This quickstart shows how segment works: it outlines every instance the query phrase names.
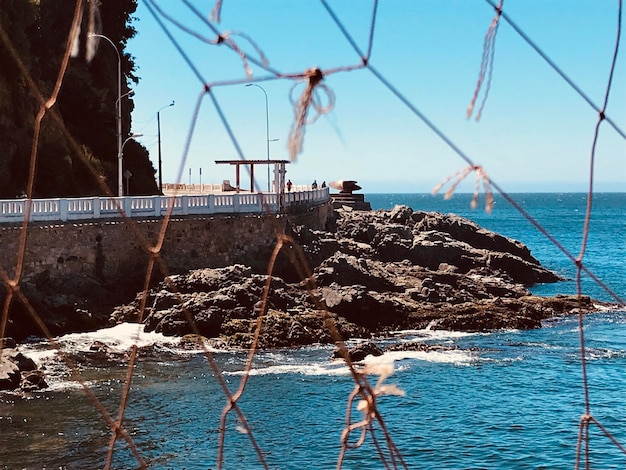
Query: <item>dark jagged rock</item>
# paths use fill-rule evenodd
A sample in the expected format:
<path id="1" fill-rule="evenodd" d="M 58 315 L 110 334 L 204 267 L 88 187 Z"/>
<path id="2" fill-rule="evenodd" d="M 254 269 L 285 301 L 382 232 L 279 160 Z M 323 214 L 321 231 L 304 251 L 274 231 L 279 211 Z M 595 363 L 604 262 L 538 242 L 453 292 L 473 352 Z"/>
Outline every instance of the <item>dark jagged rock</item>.
<path id="1" fill-rule="evenodd" d="M 394 262 L 409 259 L 413 264 L 436 270 L 443 263 L 453 266 L 463 273 L 482 267 L 488 268 L 495 273 L 505 273 L 512 279 L 521 284 L 530 285 L 535 283 L 556 282 L 562 279 L 558 275 L 544 268 L 531 254 L 529 249 L 520 242 L 481 228 L 473 222 L 452 214 L 447 215 L 436 213 L 414 212 L 407 206 L 397 206 L 391 211 L 378 211 L 342 213 L 337 223 L 337 237 L 351 238 L 356 241 L 369 244 L 381 261 Z"/>
<path id="2" fill-rule="evenodd" d="M 367 356 L 371 355 L 376 357 L 384 354 L 383 349 L 371 342 L 367 342 L 351 348 L 347 352 L 348 356 L 351 362 L 358 362 L 364 360 Z M 339 347 L 334 352 L 332 356 L 334 358 L 342 358 L 343 356 Z"/>
<path id="3" fill-rule="evenodd" d="M 48 270 L 20 283 L 20 289 L 29 300 L 30 305 L 51 335 L 56 336 L 72 332 L 90 331 L 106 325 L 112 309 L 127 297 L 121 294 L 119 288 L 102 284 L 99 280 L 86 275 L 53 276 Z M 8 318 L 7 333 L 20 342 L 29 336 L 45 336 L 45 333 L 32 318 L 30 311 L 20 302 L 14 302 Z M 0 300 L 4 300 L 5 291 L 0 285 Z M 137 283 L 139 289 L 142 283 Z"/>
<path id="4" fill-rule="evenodd" d="M 39 370 L 35 362 L 30 358 L 21 353 L 15 346 L 15 342 L 10 338 L 5 338 L 3 342 L 12 346 L 0 349 L 0 391 L 14 391 L 18 390 L 25 391 L 29 391 L 41 389 L 47 387 L 45 380 L 43 371 Z"/>
<path id="5" fill-rule="evenodd" d="M 23 373 L 21 379 L 20 384 L 20 388 L 24 391 L 32 391 L 39 390 L 49 387 L 45 379 L 45 375 L 43 371 L 39 370 L 34 370 Z"/>
<path id="6" fill-rule="evenodd" d="M 21 373 L 17 364 L 5 357 L 3 351 L 3 355 L 0 359 L 0 390 L 14 390 L 19 387 L 20 382 L 21 378 Z"/>

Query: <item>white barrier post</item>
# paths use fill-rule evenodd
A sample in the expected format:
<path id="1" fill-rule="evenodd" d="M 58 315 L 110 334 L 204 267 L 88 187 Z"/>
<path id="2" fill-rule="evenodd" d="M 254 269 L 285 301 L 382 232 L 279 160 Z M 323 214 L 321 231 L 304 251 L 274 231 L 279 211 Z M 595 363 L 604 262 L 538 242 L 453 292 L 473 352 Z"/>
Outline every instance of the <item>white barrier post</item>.
<path id="1" fill-rule="evenodd" d="M 99 197 L 93 197 L 91 198 L 92 202 L 92 207 L 93 215 L 94 219 L 99 219 L 100 217 L 101 202 Z"/>
<path id="2" fill-rule="evenodd" d="M 65 198 L 59 200 L 59 214 L 60 220 L 64 222 L 68 220 L 68 200 Z"/>

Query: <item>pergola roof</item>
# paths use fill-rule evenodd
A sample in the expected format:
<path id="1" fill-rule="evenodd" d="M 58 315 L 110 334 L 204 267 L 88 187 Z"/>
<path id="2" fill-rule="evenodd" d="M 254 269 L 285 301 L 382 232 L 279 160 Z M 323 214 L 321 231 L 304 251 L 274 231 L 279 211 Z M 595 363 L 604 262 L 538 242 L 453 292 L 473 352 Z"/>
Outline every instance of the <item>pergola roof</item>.
<path id="1" fill-rule="evenodd" d="M 290 160 L 271 160 L 267 159 L 249 160 L 237 159 L 235 160 L 215 160 L 216 165 L 217 164 L 243 165 L 248 164 L 270 164 L 283 163 L 287 164 L 290 163 Z"/>
<path id="2" fill-rule="evenodd" d="M 254 191 L 254 165 L 264 165 L 279 164 L 284 174 L 284 166 L 291 162 L 288 160 L 277 160 L 263 159 L 251 160 L 238 159 L 234 160 L 215 160 L 215 164 L 227 164 L 235 166 L 236 190 L 240 191 L 240 167 L 243 165 L 250 165 L 250 191 Z M 268 178 L 269 176 L 269 165 L 268 167 Z M 269 190 L 269 180 L 268 182 L 268 192 Z"/>

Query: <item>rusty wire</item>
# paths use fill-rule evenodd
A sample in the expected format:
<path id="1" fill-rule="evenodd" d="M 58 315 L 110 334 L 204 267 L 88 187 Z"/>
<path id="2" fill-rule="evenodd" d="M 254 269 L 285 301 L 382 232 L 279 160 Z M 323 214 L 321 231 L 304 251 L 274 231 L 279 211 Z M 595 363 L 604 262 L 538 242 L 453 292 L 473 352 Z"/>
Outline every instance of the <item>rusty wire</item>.
<path id="1" fill-rule="evenodd" d="M 295 85 L 305 82 L 305 90 L 294 104 L 294 121 L 290 135 L 290 154 L 293 161 L 302 149 L 305 127 L 320 115 L 331 111 L 335 93 L 322 81 L 330 75 L 365 68 L 454 151 L 468 166 L 446 179 L 435 190 L 455 179 L 447 194 L 451 196 L 461 180 L 473 172 L 477 175 L 473 203 L 475 204 L 481 182 L 487 198 L 486 211 L 490 211 L 493 203 L 492 188 L 496 190 L 577 266 L 578 295 L 582 293 L 579 276 L 585 272 L 624 306 L 623 301 L 597 278 L 583 263 L 592 205 L 594 159 L 600 124 L 606 120 L 622 137 L 626 136 L 606 115 L 615 63 L 618 55 L 621 21 L 618 21 L 616 44 L 603 107 L 599 109 L 580 91 L 581 96 L 598 112 L 599 118 L 595 130 L 590 160 L 590 180 L 583 241 L 579 256 L 575 257 L 567 250 L 501 188 L 488 177 L 485 168 L 474 163 L 459 147 L 372 65 L 371 56 L 378 2 L 374 1 L 367 52 L 363 53 L 326 0 L 320 0 L 359 57 L 355 64 L 324 70 L 316 67 L 300 72 L 284 73 L 271 68 L 261 49 L 243 33 L 221 32 L 214 26 L 221 20 L 222 0 L 217 0 L 207 24 L 217 39 L 210 39 L 167 16 L 153 0 L 146 0 L 146 6 L 198 79 L 201 89 L 178 172 L 182 172 L 203 98 L 208 95 L 240 158 L 245 157 L 212 89 L 216 87 L 250 82 L 253 75 L 248 63 L 255 64 L 268 75 L 253 80 L 291 80 Z M 332 318 L 319 298 L 316 286 L 311 281 L 308 285 L 310 296 L 317 304 L 333 339 L 337 343 L 351 373 L 355 386 L 347 398 L 346 426 L 343 430 L 337 468 L 341 468 L 346 451 L 363 444 L 369 434 L 385 468 L 407 467 L 377 408 L 377 398 L 386 394 L 400 394 L 399 389 L 381 383 L 389 374 L 385 371 L 374 388 L 368 383 L 367 376 L 372 370 L 360 370 L 351 362 L 345 346 Z M 111 417 L 80 375 L 75 365 L 65 356 L 39 316 L 19 288 L 27 240 L 30 204 L 27 204 L 21 231 L 20 245 L 13 278 L 0 266 L 0 276 L 7 293 L 0 320 L 0 338 L 4 337 L 11 303 L 18 300 L 24 305 L 51 345 L 57 351 L 111 430 L 105 468 L 111 468 L 116 440 L 121 437 L 126 441 L 141 468 L 148 468 L 123 423 L 137 356 L 137 345 L 132 347 L 116 420 Z M 199 341 L 206 359 L 223 391 L 226 401 L 221 417 L 217 467 L 222 469 L 227 415 L 233 410 L 252 444 L 261 464 L 267 468 L 263 454 L 243 413 L 237 403 L 245 391 L 266 312 L 276 256 L 286 246 L 296 247 L 295 256 L 289 251 L 295 268 L 303 279 L 311 280 L 311 273 L 298 246 L 275 222 L 276 245 L 268 264 L 268 277 L 264 287 L 251 350 L 237 392 L 231 393 L 218 366 L 203 341 Z M 43 118 L 49 114 L 74 146 L 78 148 L 53 108 L 66 71 L 72 44 L 83 14 L 83 0 L 77 0 L 71 29 L 53 92 L 46 99 L 32 80 L 4 31 L 0 28 L 0 41 L 11 54 L 39 107 L 36 117 L 31 151 L 27 195 L 31 201 L 38 154 L 39 132 Z M 241 58 L 246 75 L 245 79 L 212 82 L 206 79 L 168 30 L 163 19 L 214 46 L 225 45 Z M 171 217 L 171 203 L 156 240 L 152 243 L 143 236 L 131 219 L 124 218 L 146 254 L 148 261 L 138 321 L 143 318 L 153 273 L 156 268 L 169 281 L 167 265 L 161 257 L 161 251 Z M 498 11 L 486 35 L 478 83 L 468 114 L 472 112 L 479 91 L 486 78 L 486 91 L 477 116 L 479 118 L 487 96 L 493 65 L 495 37 L 501 16 L 549 63 L 554 64 L 502 10 L 502 0 L 498 6 L 487 0 Z M 625 454 L 625 448 L 590 414 L 587 383 L 585 379 L 585 411 L 580 420 L 576 460 L 577 469 L 583 440 L 588 445 L 589 424 L 593 423 Z M 233 34 L 242 37 L 252 45 L 259 57 L 250 57 L 232 38 Z M 585 371 L 583 325 L 580 317 L 581 365 Z M 375 423 L 383 431 L 386 449 L 376 438 L 374 427 Z M 364 415 L 360 421 L 352 422 L 353 406 L 358 399 L 357 410 Z M 199 335 L 192 315 L 183 307 L 189 325 Z M 318 89 L 326 93 L 328 102 L 323 105 L 316 93 Z M 580 89 L 555 66 L 557 73 L 571 86 Z M 355 443 L 349 442 L 352 432 L 360 433 Z M 84 160 L 93 175 L 97 175 L 90 162 Z M 318 114 L 312 118 L 307 115 L 312 108 Z M 586 469 L 589 464 L 587 447 L 585 447 Z M 92 7 L 89 24 L 94 25 Z M 186 0 L 182 0 L 190 9 L 194 7 Z M 169 280 L 170 287 L 176 292 L 176 286 Z M 619 0 L 619 19 L 622 4 Z"/>
<path id="2" fill-rule="evenodd" d="M 492 79 L 494 59 L 495 55 L 495 45 L 499 22 L 502 12 L 503 0 L 501 0 L 496 8 L 496 13 L 489 27 L 484 40 L 482 58 L 480 66 L 479 74 L 475 90 L 470 103 L 467 109 L 466 116 L 468 119 L 472 116 L 477 99 L 484 83 L 484 91 L 482 100 L 474 120 L 479 121 L 488 97 Z"/>

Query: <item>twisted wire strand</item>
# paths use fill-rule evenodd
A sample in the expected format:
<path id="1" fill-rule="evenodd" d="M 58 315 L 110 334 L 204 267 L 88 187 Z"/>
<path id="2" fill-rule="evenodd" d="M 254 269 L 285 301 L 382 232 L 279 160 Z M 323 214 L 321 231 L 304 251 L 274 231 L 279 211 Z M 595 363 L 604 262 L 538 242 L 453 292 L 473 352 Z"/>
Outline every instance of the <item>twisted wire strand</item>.
<path id="1" fill-rule="evenodd" d="M 226 42 L 227 45 L 236 52 L 245 63 L 250 62 L 258 66 L 262 69 L 273 74 L 280 77 L 280 73 L 269 66 L 269 61 L 264 54 L 261 48 L 257 45 L 255 41 L 247 35 L 243 35 L 244 38 L 251 44 L 259 56 L 259 58 L 245 54 L 234 42 Z M 217 43 L 220 44 L 220 38 L 224 38 L 224 33 L 222 33 L 209 21 L 207 21 L 203 14 L 188 0 L 181 0 L 196 16 L 201 21 L 216 34 L 218 38 Z M 181 29 L 185 30 L 193 34 L 190 30 L 183 25 Z M 220 1 L 218 11 L 221 12 L 221 3 Z M 213 12 L 210 16 L 213 17 Z"/>
<path id="2" fill-rule="evenodd" d="M 496 8 L 496 13 L 489 27 L 484 39 L 482 56 L 477 83 L 470 103 L 467 109 L 466 116 L 468 119 L 472 116 L 474 108 L 486 77 L 487 79 L 485 89 L 482 101 L 476 116 L 476 121 L 480 120 L 481 115 L 489 93 L 493 69 L 493 64 L 495 52 L 495 44 L 499 21 L 502 11 L 503 0 L 501 0 Z"/>
<path id="3" fill-rule="evenodd" d="M 214 22 L 219 23 L 221 22 L 221 11 L 223 3 L 223 0 L 216 0 L 215 4 L 211 12 L 210 19 L 210 20 Z"/>
<path id="4" fill-rule="evenodd" d="M 501 16 L 526 43 L 570 86 L 586 103 L 598 113 L 600 113 L 600 109 L 586 93 L 551 59 L 549 55 L 544 52 L 503 10 Z M 605 119 L 618 134 L 624 139 L 626 139 L 626 134 L 609 116 L 605 116 Z M 498 8 L 493 0 L 492 0 L 484 0 L 494 8 Z"/>
<path id="5" fill-rule="evenodd" d="M 616 36 L 613 54 L 602 108 L 599 113 L 598 120 L 595 126 L 590 156 L 589 181 L 586 210 L 583 226 L 583 235 L 579 254 L 576 260 L 576 277 L 577 295 L 582 295 L 581 275 L 582 271 L 582 261 L 586 251 L 589 234 L 589 228 L 592 212 L 593 188 L 596 147 L 598 142 L 600 126 L 604 120 L 606 109 L 608 105 L 618 54 L 621 35 L 622 0 L 618 0 Z M 589 395 L 589 387 L 585 354 L 586 350 L 585 345 L 584 323 L 583 314 L 579 312 L 578 317 L 579 342 L 585 412 L 584 416 L 592 416 Z M 581 420 L 580 425 L 581 429 L 580 436 L 585 435 L 585 468 L 589 468 L 589 456 L 588 437 L 589 419 Z M 576 449 L 577 456 L 580 451 L 581 440 L 579 436 Z M 620 444 L 619 447 L 624 453 L 624 449 Z M 593 423 L 599 424 L 594 418 Z M 615 441 L 612 435 L 611 440 Z"/>
<path id="6" fill-rule="evenodd" d="M 322 70 L 318 68 L 311 68 L 306 73 L 307 77 L 305 89 L 298 100 L 294 103 L 294 120 L 288 136 L 288 148 L 291 161 L 295 161 L 297 155 L 302 152 L 306 125 L 315 121 L 320 115 L 329 113 L 332 109 L 334 105 L 334 95 L 330 89 L 321 83 L 324 77 Z M 324 89 L 328 97 L 328 105 L 324 106 L 320 103 L 319 98 L 316 94 L 318 88 Z M 309 121 L 308 116 L 311 107 L 318 113 Z"/>

